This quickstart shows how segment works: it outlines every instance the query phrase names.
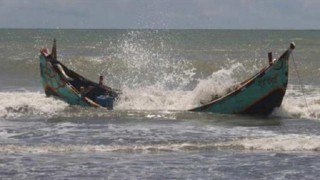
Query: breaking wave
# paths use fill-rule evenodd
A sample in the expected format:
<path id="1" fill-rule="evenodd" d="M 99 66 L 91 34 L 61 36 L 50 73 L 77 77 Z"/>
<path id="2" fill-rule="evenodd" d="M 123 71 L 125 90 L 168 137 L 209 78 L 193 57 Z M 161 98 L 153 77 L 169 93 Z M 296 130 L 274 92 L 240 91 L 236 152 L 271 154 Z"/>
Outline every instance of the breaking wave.
<path id="1" fill-rule="evenodd" d="M 23 117 L 45 117 L 54 115 L 61 111 L 69 105 L 59 100 L 54 99 L 45 97 L 44 93 L 36 92 L 0 92 L 0 118 L 13 119 L 17 119 Z"/>
<path id="2" fill-rule="evenodd" d="M 303 87 L 304 89 L 303 91 L 300 86 L 294 85 L 290 85 L 283 100 L 281 107 L 275 110 L 274 111 L 272 115 L 274 116 L 283 117 L 300 118 L 313 119 L 320 119 L 320 95 L 319 97 L 320 88 L 315 86 L 307 86 Z"/>
<path id="3" fill-rule="evenodd" d="M 183 111 L 199 105 L 200 100 L 205 99 L 206 95 L 217 93 L 223 89 L 217 88 L 221 82 L 214 80 L 212 75 L 209 79 L 201 81 L 194 90 L 190 91 L 182 90 L 169 90 L 158 88 L 157 86 L 153 86 L 137 88 L 124 87 L 122 90 L 123 93 L 119 102 L 116 103 L 115 108 L 115 112 L 125 110 L 154 110 L 158 111 L 163 110 L 176 110 Z M 102 113 L 99 111 L 91 110 L 81 113 L 85 109 L 81 108 L 70 108 L 70 106 L 62 101 L 52 98 L 47 98 L 43 92 L 0 92 L 0 118 L 11 119 L 17 119 L 27 117 L 39 118 L 44 117 L 51 117 L 55 115 L 72 116 L 77 116 L 81 115 L 88 116 L 96 116 L 95 113 Z M 296 86 L 289 86 L 288 90 L 281 107 L 275 110 L 271 116 L 287 118 L 303 118 L 316 120 L 320 119 L 320 97 L 317 93 L 320 91 L 318 87 L 306 87 L 308 93 L 304 96 Z M 212 84 L 214 83 L 218 84 L 215 86 Z M 233 80 L 229 82 L 232 84 Z"/>
<path id="4" fill-rule="evenodd" d="M 217 144 L 217 147 L 221 148 L 245 150 L 251 150 L 274 151 L 319 151 L 320 149 L 320 136 L 310 135 L 311 136 L 306 135 L 302 135 L 293 134 L 289 135 L 279 135 L 275 137 L 270 137 L 251 139 L 244 139 L 227 142 Z"/>
<path id="5" fill-rule="evenodd" d="M 150 153 L 173 152 L 188 152 L 199 151 L 222 150 L 232 150 L 255 151 L 291 152 L 312 151 L 320 151 L 320 136 L 313 136 L 292 134 L 290 135 L 281 135 L 274 137 L 268 137 L 248 139 L 242 139 L 225 142 L 209 143 L 189 143 L 157 144 L 135 145 L 90 145 L 54 144 L 27 145 L 11 144 L 4 144 L 0 145 L 0 153 L 4 153 L 8 154 L 19 153 L 45 154 L 52 153 L 108 153 L 112 152 L 121 153 Z"/>

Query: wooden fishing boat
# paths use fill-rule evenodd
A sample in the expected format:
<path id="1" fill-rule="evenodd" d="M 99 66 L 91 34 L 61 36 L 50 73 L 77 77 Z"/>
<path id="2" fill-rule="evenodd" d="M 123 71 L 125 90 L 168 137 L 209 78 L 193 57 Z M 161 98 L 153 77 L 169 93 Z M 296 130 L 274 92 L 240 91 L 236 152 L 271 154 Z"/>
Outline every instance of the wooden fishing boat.
<path id="1" fill-rule="evenodd" d="M 190 109 L 190 111 L 201 112 L 208 112 L 226 114 L 244 114 L 267 115 L 271 113 L 275 108 L 280 106 L 286 91 L 288 82 L 288 70 L 289 64 L 288 64 L 290 55 L 295 48 L 295 44 L 291 43 L 289 48 L 276 60 L 272 61 L 272 55 L 273 54 L 269 53 L 269 65 L 263 68 L 261 71 L 245 81 L 231 88 L 229 92 L 222 96 L 213 98 L 206 103 L 196 108 Z"/>
<path id="2" fill-rule="evenodd" d="M 102 84 L 104 78 L 100 75 L 100 82 L 96 83 L 87 79 L 73 71 L 68 68 L 59 61 L 57 59 L 57 55 L 56 42 L 54 39 L 52 50 L 50 55 L 47 49 L 42 49 L 40 53 L 40 67 L 41 79 L 44 90 L 47 96 L 53 96 L 58 98 L 72 105 L 86 106 L 93 107 L 105 107 L 109 109 L 113 109 L 114 100 L 116 102 L 119 92 L 119 91 Z"/>

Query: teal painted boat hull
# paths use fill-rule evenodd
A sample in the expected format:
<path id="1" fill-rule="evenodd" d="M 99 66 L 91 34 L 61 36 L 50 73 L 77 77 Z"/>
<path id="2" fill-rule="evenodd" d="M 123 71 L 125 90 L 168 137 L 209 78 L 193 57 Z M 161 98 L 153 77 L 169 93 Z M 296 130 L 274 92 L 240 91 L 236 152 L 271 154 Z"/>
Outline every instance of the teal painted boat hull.
<path id="1" fill-rule="evenodd" d="M 106 86 L 102 86 L 97 83 L 91 81 L 76 73 L 68 68 L 60 62 L 56 60 L 56 52 L 55 41 L 52 51 L 52 53 L 48 55 L 41 52 L 39 59 L 40 59 L 40 72 L 42 85 L 46 95 L 55 97 L 62 100 L 71 105 L 77 105 L 85 107 L 106 107 L 96 102 L 99 96 L 109 94 L 110 96 L 103 99 L 108 99 L 112 98 L 112 102 L 107 103 L 113 105 L 113 101 L 117 99 L 118 93 L 111 88 Z M 74 80 L 71 81 L 66 79 L 64 75 L 53 65 L 52 59 L 61 66 L 66 74 Z M 85 95 L 82 94 L 80 89 L 89 87 L 91 88 L 90 92 Z M 112 109 L 114 107 L 107 106 L 108 109 Z"/>
<path id="2" fill-rule="evenodd" d="M 281 106 L 282 101 L 286 91 L 288 82 L 289 58 L 291 53 L 295 47 L 293 43 L 291 43 L 290 48 L 283 53 L 279 58 L 271 63 L 267 67 L 263 68 L 260 72 L 255 75 L 247 80 L 239 84 L 234 90 L 223 96 L 213 100 L 196 108 L 190 109 L 190 111 L 201 112 L 206 112 L 226 114 L 246 114 L 263 115 L 267 115 L 271 113 L 275 108 Z"/>

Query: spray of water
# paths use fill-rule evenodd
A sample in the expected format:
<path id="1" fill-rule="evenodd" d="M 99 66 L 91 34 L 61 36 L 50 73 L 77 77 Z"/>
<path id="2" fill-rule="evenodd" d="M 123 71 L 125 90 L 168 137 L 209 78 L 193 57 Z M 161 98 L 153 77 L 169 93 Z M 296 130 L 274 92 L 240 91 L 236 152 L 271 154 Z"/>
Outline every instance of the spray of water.
<path id="1" fill-rule="evenodd" d="M 114 81 L 125 86 L 132 88 L 136 88 L 150 86 L 158 86 L 158 88 L 167 89 L 180 89 L 186 87 L 193 79 L 196 70 L 193 68 L 191 63 L 184 59 L 175 56 L 170 48 L 164 42 L 161 36 L 155 36 L 153 31 L 149 32 L 149 31 L 133 31 L 125 35 L 116 43 L 112 43 L 114 44 L 109 51 L 113 52 L 107 56 L 113 63 L 106 66 L 104 72 L 107 77 L 110 76 L 116 77 Z"/>
<path id="2" fill-rule="evenodd" d="M 104 71 L 107 77 L 114 76 L 116 80 L 112 80 L 122 85 L 121 89 L 123 93 L 116 109 L 139 109 L 156 110 L 160 109 L 181 110 L 185 110 L 198 105 L 201 99 L 207 99 L 207 96 L 224 93 L 226 88 L 236 83 L 233 77 L 234 72 L 244 67 L 239 63 L 232 64 L 231 67 L 221 67 L 221 69 L 205 79 L 195 79 L 196 71 L 191 62 L 181 57 L 167 45 L 161 36 L 156 36 L 154 31 L 150 32 L 133 31 L 123 36 L 114 46 L 115 49 L 110 50 L 113 54 L 109 55 L 108 59 L 114 60 L 112 64 L 107 65 Z"/>
<path id="3" fill-rule="evenodd" d="M 272 115 L 275 116 L 282 117 L 297 118 L 316 119 L 320 119 L 320 115 L 319 111 L 320 105 L 320 97 L 319 95 L 320 87 L 310 86 L 305 86 L 306 92 L 308 94 L 304 94 L 301 90 L 299 86 L 295 85 L 290 85 L 292 86 L 289 86 L 281 107 L 275 110 Z M 307 103 L 306 105 L 305 101 L 306 99 Z"/>

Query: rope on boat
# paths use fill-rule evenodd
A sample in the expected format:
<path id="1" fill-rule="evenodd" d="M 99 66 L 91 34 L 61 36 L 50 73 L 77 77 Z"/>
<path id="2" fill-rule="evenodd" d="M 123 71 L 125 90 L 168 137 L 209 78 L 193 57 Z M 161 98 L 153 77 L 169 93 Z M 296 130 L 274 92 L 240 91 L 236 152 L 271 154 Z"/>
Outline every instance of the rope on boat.
<path id="1" fill-rule="evenodd" d="M 301 79 L 300 74 L 299 74 L 297 66 L 293 56 L 293 52 L 292 55 L 292 59 L 294 66 L 294 68 L 297 74 L 300 87 L 302 92 L 303 98 L 304 99 L 307 110 L 311 116 L 314 116 L 314 114 L 312 114 L 310 110 L 306 99 L 305 92 Z"/>

